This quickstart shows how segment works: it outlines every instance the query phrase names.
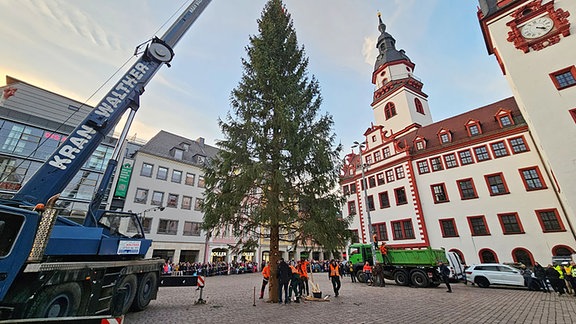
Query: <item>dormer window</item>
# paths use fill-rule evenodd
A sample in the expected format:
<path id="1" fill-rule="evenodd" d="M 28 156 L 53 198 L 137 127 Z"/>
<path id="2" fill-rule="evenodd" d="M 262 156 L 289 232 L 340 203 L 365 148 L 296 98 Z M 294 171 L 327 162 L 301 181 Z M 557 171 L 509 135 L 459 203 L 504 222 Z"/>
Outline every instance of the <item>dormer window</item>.
<path id="1" fill-rule="evenodd" d="M 445 129 L 441 129 L 439 133 L 438 132 L 438 137 L 441 144 L 446 144 L 452 142 L 452 135 L 450 131 Z"/>
<path id="2" fill-rule="evenodd" d="M 476 136 L 482 134 L 482 132 L 479 121 L 475 120 L 470 120 L 466 125 L 467 130 L 470 137 Z"/>
<path id="3" fill-rule="evenodd" d="M 497 119 L 500 126 L 502 128 L 514 125 L 514 122 L 511 115 L 511 111 L 510 110 L 500 109 L 495 116 L 496 120 Z"/>
<path id="4" fill-rule="evenodd" d="M 424 150 L 426 147 L 426 143 L 425 139 L 421 137 L 418 137 L 414 140 L 414 144 L 416 148 L 416 150 Z"/>
<path id="5" fill-rule="evenodd" d="M 389 119 L 396 115 L 395 103 L 390 102 L 388 103 L 387 103 L 384 110 L 385 110 L 385 115 L 387 121 Z"/>
<path id="6" fill-rule="evenodd" d="M 197 156 L 197 160 L 199 164 L 203 164 L 205 161 L 205 157 L 203 156 L 199 156 L 201 155 Z"/>
<path id="7" fill-rule="evenodd" d="M 174 158 L 177 159 L 182 160 L 183 158 L 183 152 L 185 152 L 181 149 L 174 149 Z"/>
<path id="8" fill-rule="evenodd" d="M 185 151 L 189 151 L 189 147 L 190 145 L 186 143 L 182 143 L 182 146 Z"/>

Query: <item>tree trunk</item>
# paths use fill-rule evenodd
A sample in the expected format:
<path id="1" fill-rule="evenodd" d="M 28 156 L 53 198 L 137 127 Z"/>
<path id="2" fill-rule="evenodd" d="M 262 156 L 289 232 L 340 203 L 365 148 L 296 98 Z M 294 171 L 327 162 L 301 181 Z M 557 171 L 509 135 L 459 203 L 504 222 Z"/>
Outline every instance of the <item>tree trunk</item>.
<path id="1" fill-rule="evenodd" d="M 272 302 L 276 303 L 278 302 L 279 292 L 278 268 L 279 254 L 279 224 L 271 225 L 270 232 L 270 259 L 269 259 L 271 274 L 269 282 L 269 298 Z"/>

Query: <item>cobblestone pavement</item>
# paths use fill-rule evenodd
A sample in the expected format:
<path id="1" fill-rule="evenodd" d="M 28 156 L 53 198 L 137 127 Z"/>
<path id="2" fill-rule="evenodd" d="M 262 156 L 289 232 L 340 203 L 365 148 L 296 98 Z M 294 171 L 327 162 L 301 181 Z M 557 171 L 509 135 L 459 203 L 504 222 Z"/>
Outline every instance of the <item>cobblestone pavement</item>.
<path id="1" fill-rule="evenodd" d="M 127 314 L 124 322 L 130 324 L 163 323 L 224 323 L 228 322 L 259 323 L 302 323 L 316 321 L 339 323 L 444 323 L 573 323 L 576 319 L 576 297 L 567 295 L 560 296 L 556 294 L 531 291 L 519 288 L 489 288 L 485 289 L 461 283 L 452 283 L 453 293 L 446 293 L 445 285 L 435 288 L 414 288 L 398 286 L 388 280 L 386 287 L 374 287 L 359 283 L 351 283 L 349 276 L 343 278 L 339 298 L 330 297 L 328 302 L 306 301 L 301 303 L 277 304 L 267 302 L 268 291 L 262 300 L 258 299 L 261 282 L 261 275 L 257 273 L 206 278 L 206 285 L 202 296 L 206 304 L 194 304 L 199 298 L 199 291 L 194 287 L 160 287 L 158 299 L 152 302 L 145 311 Z M 324 295 L 328 294 L 333 295 L 331 284 L 326 273 L 314 274 L 314 280 L 320 287 Z"/>

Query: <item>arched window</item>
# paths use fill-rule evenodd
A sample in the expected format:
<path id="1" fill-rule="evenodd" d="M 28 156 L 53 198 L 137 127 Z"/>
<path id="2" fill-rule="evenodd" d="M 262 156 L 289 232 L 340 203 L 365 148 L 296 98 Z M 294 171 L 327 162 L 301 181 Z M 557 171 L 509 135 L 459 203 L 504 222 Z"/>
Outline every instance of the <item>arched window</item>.
<path id="1" fill-rule="evenodd" d="M 386 120 L 391 118 L 396 115 L 396 111 L 394 103 L 390 102 L 386 104 L 385 109 L 385 114 Z"/>
<path id="2" fill-rule="evenodd" d="M 569 256 L 574 253 L 574 250 L 567 246 L 563 245 L 558 245 L 552 248 L 552 255 L 555 256 Z"/>
<path id="3" fill-rule="evenodd" d="M 527 266 L 531 267 L 534 265 L 534 261 L 533 256 L 529 251 L 523 248 L 517 248 L 512 251 L 512 257 L 514 261 L 514 262 L 521 263 Z"/>
<path id="4" fill-rule="evenodd" d="M 418 113 L 425 114 L 423 106 L 421 102 L 418 98 L 416 98 L 414 99 L 416 110 Z"/>
<path id="5" fill-rule="evenodd" d="M 463 263 L 464 264 L 466 264 L 465 259 L 463 254 L 460 250 L 456 249 L 450 249 L 449 252 L 453 252 L 457 254 L 458 254 L 458 255 Z"/>
<path id="6" fill-rule="evenodd" d="M 499 263 L 496 253 L 489 249 L 483 249 L 479 251 L 479 255 L 481 263 Z"/>

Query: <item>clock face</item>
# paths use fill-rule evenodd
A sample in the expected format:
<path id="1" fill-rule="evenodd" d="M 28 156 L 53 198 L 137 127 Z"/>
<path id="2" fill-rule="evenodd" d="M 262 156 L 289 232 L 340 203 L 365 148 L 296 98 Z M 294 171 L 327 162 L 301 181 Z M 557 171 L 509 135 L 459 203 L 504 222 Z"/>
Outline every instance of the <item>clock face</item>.
<path id="1" fill-rule="evenodd" d="M 521 34 L 524 38 L 529 39 L 533 39 L 538 38 L 545 35 L 553 29 L 554 25 L 553 20 L 548 17 L 540 17 L 529 21 L 521 27 Z"/>

